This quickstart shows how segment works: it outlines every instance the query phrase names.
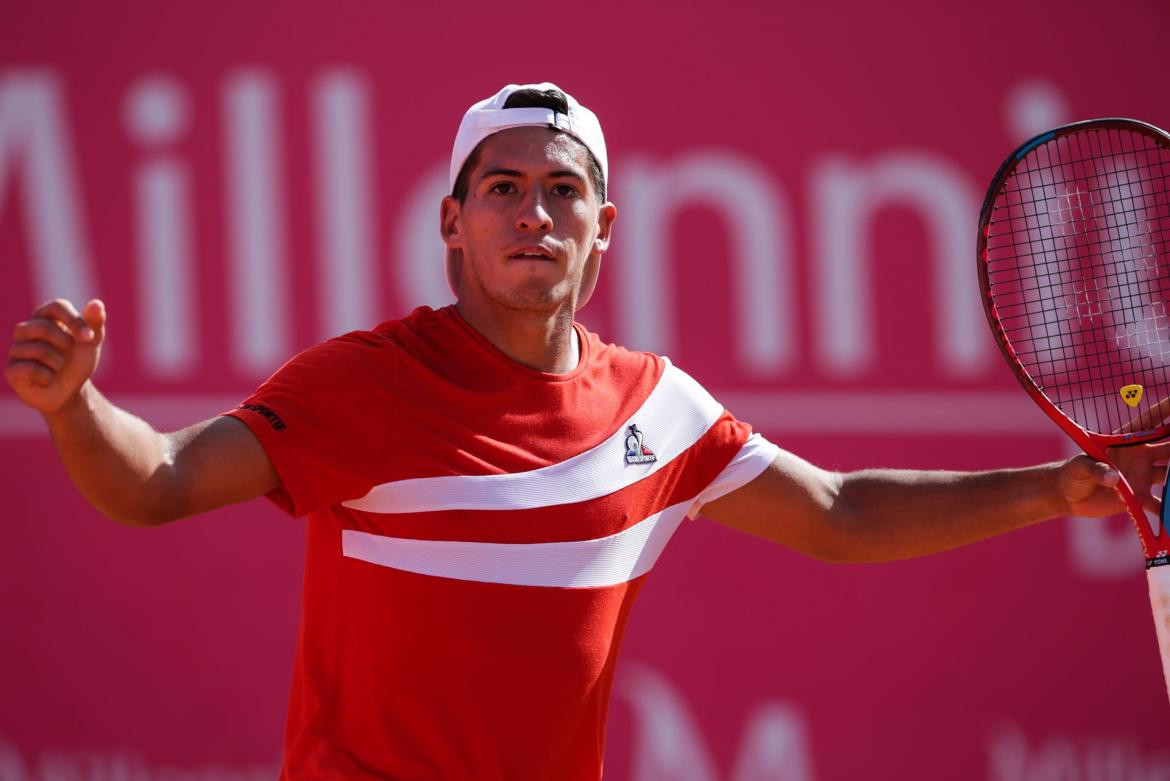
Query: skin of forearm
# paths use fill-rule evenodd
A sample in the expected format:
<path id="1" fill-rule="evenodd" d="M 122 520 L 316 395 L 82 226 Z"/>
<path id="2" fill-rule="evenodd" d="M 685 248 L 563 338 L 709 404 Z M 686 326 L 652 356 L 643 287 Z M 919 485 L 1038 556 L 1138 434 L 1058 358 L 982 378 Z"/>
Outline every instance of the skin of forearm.
<path id="1" fill-rule="evenodd" d="M 173 489 L 174 444 L 169 436 L 155 430 L 150 424 L 110 403 L 91 383 L 86 382 L 73 402 L 57 412 L 44 415 L 53 441 L 69 475 L 85 498 L 98 510 L 112 519 L 131 525 L 150 526 L 170 520 L 167 505 Z"/>
<path id="2" fill-rule="evenodd" d="M 881 561 L 913 557 L 946 550 L 1064 514 L 1068 511 L 1058 487 L 1060 462 L 1036 467 L 980 472 L 917 471 L 877 469 L 838 474 L 838 489 L 830 511 L 840 530 L 841 549 L 835 559 L 845 561 Z"/>

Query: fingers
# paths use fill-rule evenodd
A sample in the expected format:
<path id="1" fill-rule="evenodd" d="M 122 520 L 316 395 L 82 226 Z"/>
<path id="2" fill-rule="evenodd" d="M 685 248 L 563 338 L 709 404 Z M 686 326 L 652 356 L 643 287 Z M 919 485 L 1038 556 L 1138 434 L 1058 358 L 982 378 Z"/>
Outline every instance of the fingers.
<path id="1" fill-rule="evenodd" d="M 1164 462 L 1170 459 L 1170 440 L 1160 440 L 1160 441 L 1123 449 L 1128 450 L 1138 450 L 1142 451 L 1143 457 L 1151 460 Z"/>
<path id="2" fill-rule="evenodd" d="M 9 360 L 29 360 L 37 362 L 53 370 L 59 370 L 65 366 L 67 356 L 76 345 L 97 346 L 103 341 L 106 316 L 104 305 L 100 300 L 95 299 L 88 302 L 83 313 L 79 314 L 68 300 L 56 299 L 38 306 L 31 319 L 17 324 L 14 328 L 12 337 L 13 345 L 9 352 Z"/>
<path id="3" fill-rule="evenodd" d="M 43 366 L 51 371 L 58 371 L 65 367 L 66 361 L 65 354 L 44 341 L 27 341 L 15 344 L 10 348 L 8 356 L 10 362 L 31 361 Z"/>
<path id="4" fill-rule="evenodd" d="M 66 299 L 54 299 L 37 307 L 30 318 L 14 327 L 5 367 L 5 377 L 14 388 L 25 387 L 31 390 L 38 387 L 50 388 L 64 380 L 66 390 L 76 382 L 83 382 L 96 366 L 97 352 L 104 338 L 106 315 L 104 304 L 97 298 L 88 302 L 81 313 Z M 24 400 L 35 406 L 41 396 L 32 396 Z"/>
<path id="5" fill-rule="evenodd" d="M 14 328 L 12 338 L 13 344 L 9 352 L 9 360 L 30 360 L 41 364 L 52 370 L 60 370 L 66 364 L 66 357 L 79 343 L 89 346 L 98 346 L 104 337 L 105 313 L 104 306 L 100 300 L 92 300 L 86 304 L 84 315 L 78 313 L 71 303 L 63 299 L 57 299 L 38 306 L 31 319 L 17 324 Z"/>
<path id="6" fill-rule="evenodd" d="M 16 324 L 12 337 L 14 345 L 26 342 L 43 342 L 63 353 L 70 351 L 73 347 L 76 341 L 71 333 L 58 322 L 45 318 L 36 318 Z"/>
<path id="7" fill-rule="evenodd" d="M 45 366 L 35 361 L 10 361 L 5 368 L 5 376 L 13 387 L 17 388 L 22 385 L 33 385 L 41 387 L 48 387 L 52 382 L 55 373 Z"/>
<path id="8" fill-rule="evenodd" d="M 1152 467 L 1150 484 L 1143 498 L 1143 504 L 1149 511 L 1161 513 L 1161 498 L 1167 479 L 1167 468 L 1165 464 Z M 1147 506 L 1147 497 L 1149 500 L 1149 506 Z"/>
<path id="9" fill-rule="evenodd" d="M 93 342 L 96 337 L 96 327 L 104 326 L 104 305 L 97 299 L 87 302 L 86 309 L 89 318 L 84 318 L 69 300 L 61 299 L 54 299 L 41 305 L 34 310 L 32 319 L 44 319 L 58 323 L 80 342 L 85 343 Z"/>
<path id="10" fill-rule="evenodd" d="M 82 314 L 83 319 L 92 331 L 94 335 L 93 341 L 98 344 L 103 340 L 107 316 L 104 304 L 100 299 L 91 299 L 84 307 Z"/>
<path id="11" fill-rule="evenodd" d="M 1168 468 L 1167 459 L 1170 455 L 1170 443 L 1158 442 L 1149 444 L 1115 448 L 1111 448 L 1109 454 L 1115 461 L 1119 470 L 1124 474 L 1129 487 L 1144 509 L 1159 516 L 1162 510 L 1161 494 L 1167 479 Z"/>
<path id="12" fill-rule="evenodd" d="M 1165 397 L 1144 411 L 1136 418 L 1115 431 L 1114 433 L 1129 433 L 1137 431 L 1142 431 L 1154 428 L 1170 417 L 1170 397 Z"/>

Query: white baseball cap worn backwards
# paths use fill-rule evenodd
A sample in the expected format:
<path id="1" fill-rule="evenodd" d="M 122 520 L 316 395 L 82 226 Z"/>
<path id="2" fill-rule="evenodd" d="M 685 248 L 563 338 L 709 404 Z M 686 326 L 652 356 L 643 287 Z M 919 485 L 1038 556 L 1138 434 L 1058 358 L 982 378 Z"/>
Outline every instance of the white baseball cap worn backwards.
<path id="1" fill-rule="evenodd" d="M 472 105 L 464 115 L 455 138 L 450 164 L 449 181 L 452 192 L 461 169 L 468 158 L 482 140 L 497 132 L 514 127 L 531 126 L 551 127 L 573 136 L 591 152 L 600 167 L 603 181 L 608 182 L 608 165 L 605 143 L 600 124 L 596 115 L 554 84 L 544 82 L 524 85 L 509 84 L 493 96 Z M 528 89 L 543 91 L 555 90 L 564 94 L 568 108 L 567 115 L 548 108 L 532 107 L 504 108 L 504 104 L 513 93 Z"/>

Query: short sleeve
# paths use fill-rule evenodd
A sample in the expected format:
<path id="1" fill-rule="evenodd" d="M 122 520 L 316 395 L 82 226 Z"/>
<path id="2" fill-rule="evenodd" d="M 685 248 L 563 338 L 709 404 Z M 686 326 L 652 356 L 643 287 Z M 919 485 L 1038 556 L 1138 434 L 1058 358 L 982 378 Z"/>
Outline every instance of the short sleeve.
<path id="1" fill-rule="evenodd" d="M 753 431 L 750 425 L 737 419 L 704 388 L 696 381 L 663 357 L 667 367 L 663 380 L 675 383 L 680 389 L 679 397 L 686 406 L 675 411 L 676 418 L 690 415 L 710 421 L 706 430 L 687 452 L 687 468 L 690 472 L 690 485 L 702 487 L 692 501 L 687 514 L 692 519 L 697 517 L 703 505 L 729 493 L 746 484 L 760 474 L 772 463 L 780 449 Z"/>
<path id="2" fill-rule="evenodd" d="M 743 444 L 733 458 L 715 478 L 695 499 L 687 513 L 689 518 L 694 519 L 699 515 L 704 505 L 730 493 L 750 482 L 764 471 L 775 459 L 781 449 L 757 433 L 752 433 Z"/>
<path id="3" fill-rule="evenodd" d="M 376 470 L 387 461 L 394 411 L 393 373 L 394 347 L 389 341 L 373 332 L 354 332 L 318 345 L 293 357 L 235 409 L 225 413 L 245 423 L 257 437 L 278 474 L 282 484 L 267 497 L 291 515 L 301 516 L 365 494 L 377 481 Z"/>

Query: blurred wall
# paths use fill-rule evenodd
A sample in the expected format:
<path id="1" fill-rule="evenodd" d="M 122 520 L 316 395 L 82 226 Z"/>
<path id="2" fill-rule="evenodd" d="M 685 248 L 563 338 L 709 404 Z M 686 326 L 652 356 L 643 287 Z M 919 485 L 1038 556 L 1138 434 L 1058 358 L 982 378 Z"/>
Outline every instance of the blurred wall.
<path id="1" fill-rule="evenodd" d="M 0 10 L 0 318 L 12 325 L 47 297 L 104 297 L 110 312 L 109 344 L 97 382 L 111 397 L 161 427 L 178 427 L 231 407 L 289 355 L 330 335 L 447 301 L 436 222 L 451 140 L 464 108 L 508 82 L 554 80 L 601 115 L 611 154 L 611 196 L 620 211 L 599 291 L 581 319 L 612 341 L 665 353 L 772 440 L 826 467 L 988 468 L 1057 459 L 1070 448 L 1016 387 L 984 325 L 975 273 L 975 223 L 983 191 L 1003 156 L 1030 134 L 1073 119 L 1120 114 L 1170 126 L 1164 39 L 1170 8 L 1165 2 L 908 3 L 665 3 L 513 4 L 8 2 Z M 1060 521 L 926 560 L 871 566 L 824 565 L 700 520 L 680 530 L 644 591 L 624 647 L 609 729 L 607 778 L 658 780 L 967 779 L 1100 781 L 1167 778 L 1169 716 L 1134 534 L 1124 518 L 1105 522 Z M 106 522 L 72 490 L 37 417 L 0 389 L 0 487 L 6 499 L 0 531 L 0 781 L 274 778 L 278 761 L 299 604 L 303 527 L 261 500 L 152 531 Z"/>

